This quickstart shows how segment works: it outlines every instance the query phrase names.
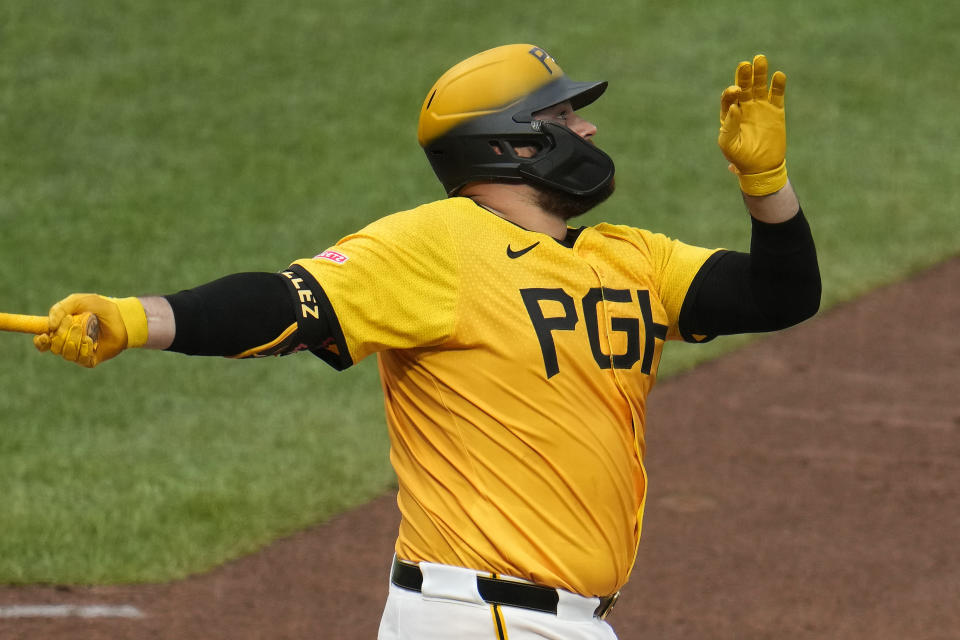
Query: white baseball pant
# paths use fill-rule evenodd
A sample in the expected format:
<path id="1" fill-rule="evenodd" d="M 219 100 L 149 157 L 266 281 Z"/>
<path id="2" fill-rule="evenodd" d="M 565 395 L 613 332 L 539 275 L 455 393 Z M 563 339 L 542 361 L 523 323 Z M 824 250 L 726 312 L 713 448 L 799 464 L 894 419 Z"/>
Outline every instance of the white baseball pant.
<path id="1" fill-rule="evenodd" d="M 470 569 L 430 563 L 419 563 L 423 578 L 421 592 L 408 590 L 391 583 L 379 630 L 378 640 L 616 640 L 616 636 L 609 624 L 593 615 L 600 599 L 585 597 L 558 589 L 557 614 L 486 603 L 481 597 L 476 586 L 478 573 Z"/>

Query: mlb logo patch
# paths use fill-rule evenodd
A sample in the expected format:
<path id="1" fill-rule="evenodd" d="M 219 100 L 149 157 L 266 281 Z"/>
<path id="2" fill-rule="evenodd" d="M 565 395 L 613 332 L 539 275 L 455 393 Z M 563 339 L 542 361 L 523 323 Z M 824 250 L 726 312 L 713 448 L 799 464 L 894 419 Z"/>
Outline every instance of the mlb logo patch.
<path id="1" fill-rule="evenodd" d="M 328 260 L 337 264 L 341 264 L 347 261 L 348 257 L 336 251 L 331 250 L 327 250 L 315 256 L 314 255 L 314 259 L 321 259 Z"/>

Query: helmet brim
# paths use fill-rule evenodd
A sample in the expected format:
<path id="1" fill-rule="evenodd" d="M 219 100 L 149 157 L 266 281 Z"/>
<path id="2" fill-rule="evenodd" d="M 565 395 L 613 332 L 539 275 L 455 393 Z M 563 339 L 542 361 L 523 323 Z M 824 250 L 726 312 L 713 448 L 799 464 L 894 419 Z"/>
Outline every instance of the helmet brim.
<path id="1" fill-rule="evenodd" d="M 607 81 L 589 82 L 575 82 L 564 76 L 560 76 L 557 80 L 542 87 L 525 98 L 514 111 L 513 120 L 517 122 L 529 122 L 532 118 L 533 113 L 564 102 L 569 101 L 574 110 L 578 110 L 590 104 L 596 100 L 603 94 L 607 87 Z"/>

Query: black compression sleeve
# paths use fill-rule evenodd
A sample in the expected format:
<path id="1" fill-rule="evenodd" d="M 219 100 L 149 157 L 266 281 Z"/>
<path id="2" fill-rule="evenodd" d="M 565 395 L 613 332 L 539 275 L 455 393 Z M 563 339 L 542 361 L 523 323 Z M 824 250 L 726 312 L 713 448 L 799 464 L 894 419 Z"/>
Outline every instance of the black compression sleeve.
<path id="1" fill-rule="evenodd" d="M 278 273 L 239 273 L 190 289 L 166 297 L 173 309 L 176 327 L 175 339 L 168 350 L 194 355 L 232 356 L 267 343 L 275 339 L 297 321 L 294 306 L 284 278 Z"/>
<path id="2" fill-rule="evenodd" d="M 797 215 L 785 222 L 776 224 L 766 223 L 753 219 L 750 254 L 728 251 L 718 252 L 706 262 L 695 277 L 682 306 L 679 321 L 680 329 L 685 339 L 693 340 L 693 334 L 712 336 L 730 334 L 779 330 L 796 324 L 814 315 L 819 308 L 821 292 L 821 282 L 813 238 L 803 212 L 799 211 Z"/>

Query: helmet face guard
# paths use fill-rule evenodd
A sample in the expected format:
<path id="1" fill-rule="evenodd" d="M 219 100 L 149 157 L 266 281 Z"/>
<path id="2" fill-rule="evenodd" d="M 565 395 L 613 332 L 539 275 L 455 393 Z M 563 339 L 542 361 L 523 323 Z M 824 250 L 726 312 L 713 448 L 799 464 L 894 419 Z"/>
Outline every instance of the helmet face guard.
<path id="1" fill-rule="evenodd" d="M 589 196 L 604 188 L 614 177 L 614 165 L 612 159 L 604 152 L 565 127 L 547 122 L 533 120 L 516 127 L 516 133 L 493 133 L 481 127 L 471 133 L 471 126 L 465 126 L 463 131 L 437 140 L 425 150 L 432 167 L 450 196 L 470 181 L 513 181 L 551 187 L 576 196 Z M 515 147 L 531 146 L 539 150 L 533 157 L 527 158 L 517 155 Z"/>
<path id="2" fill-rule="evenodd" d="M 543 50 L 529 45 L 508 45 L 479 54 L 459 64 L 443 75 L 425 99 L 420 119 L 420 142 L 436 174 L 450 196 L 467 183 L 477 181 L 511 181 L 551 187 L 576 196 L 592 195 L 610 183 L 614 174 L 614 164 L 608 155 L 566 127 L 533 119 L 536 112 L 566 101 L 576 110 L 596 100 L 606 90 L 607 82 L 573 82 Z M 532 147 L 537 150 L 533 157 L 520 157 L 515 147 Z M 493 99 L 508 100 L 506 104 L 484 104 Z"/>
<path id="3" fill-rule="evenodd" d="M 576 196 L 591 196 L 610 183 L 614 175 L 614 163 L 608 155 L 567 128 L 551 123 L 542 122 L 541 129 L 545 136 L 551 139 L 554 144 L 546 153 L 539 153 L 527 162 L 521 162 L 517 168 L 521 177 L 529 182 L 554 188 Z"/>

